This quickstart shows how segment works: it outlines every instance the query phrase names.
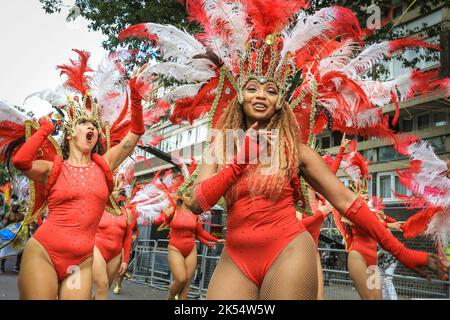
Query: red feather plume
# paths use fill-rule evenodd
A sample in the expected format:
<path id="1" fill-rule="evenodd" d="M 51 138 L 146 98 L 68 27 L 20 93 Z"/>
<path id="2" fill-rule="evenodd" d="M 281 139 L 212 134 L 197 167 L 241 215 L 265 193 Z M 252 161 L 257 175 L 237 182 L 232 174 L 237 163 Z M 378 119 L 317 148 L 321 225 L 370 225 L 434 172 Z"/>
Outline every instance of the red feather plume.
<path id="1" fill-rule="evenodd" d="M 65 81 L 64 85 L 73 89 L 79 92 L 84 96 L 86 92 L 90 87 L 89 82 L 92 78 L 86 73 L 94 71 L 88 66 L 88 61 L 90 56 L 89 52 L 73 49 L 79 56 L 79 60 L 77 61 L 70 59 L 70 64 L 60 65 L 56 68 L 61 70 L 60 75 L 66 75 L 68 79 Z"/>

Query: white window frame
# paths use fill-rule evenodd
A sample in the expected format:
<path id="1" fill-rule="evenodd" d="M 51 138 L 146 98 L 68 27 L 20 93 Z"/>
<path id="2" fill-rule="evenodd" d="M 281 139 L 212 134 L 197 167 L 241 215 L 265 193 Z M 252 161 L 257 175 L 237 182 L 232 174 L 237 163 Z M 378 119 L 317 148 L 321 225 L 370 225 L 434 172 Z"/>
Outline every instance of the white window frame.
<path id="1" fill-rule="evenodd" d="M 399 175 L 394 171 L 390 171 L 388 172 L 379 172 L 377 173 L 376 182 L 376 193 L 377 197 L 381 197 L 380 190 L 381 189 L 380 178 L 386 176 L 390 176 L 390 197 L 385 197 L 383 198 L 386 203 L 397 203 L 402 201 L 399 199 L 394 198 L 393 191 L 395 191 L 395 178 Z M 406 195 L 410 195 L 413 193 L 407 189 Z"/>

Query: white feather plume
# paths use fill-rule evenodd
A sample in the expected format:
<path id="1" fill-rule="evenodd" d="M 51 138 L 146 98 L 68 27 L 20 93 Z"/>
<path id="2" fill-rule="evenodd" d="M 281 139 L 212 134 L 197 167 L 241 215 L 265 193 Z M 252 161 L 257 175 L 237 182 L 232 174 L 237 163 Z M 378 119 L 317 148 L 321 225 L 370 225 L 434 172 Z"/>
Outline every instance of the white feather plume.
<path id="1" fill-rule="evenodd" d="M 179 81 L 190 82 L 206 82 L 216 74 L 210 69 L 204 70 L 200 70 L 196 69 L 189 65 L 181 64 L 173 62 L 166 62 L 153 65 L 147 68 L 142 72 L 146 73 L 157 74 L 161 74 L 167 77 L 173 78 Z"/>
<path id="2" fill-rule="evenodd" d="M 54 89 L 45 89 L 38 92 L 33 93 L 26 97 L 25 100 L 26 100 L 34 96 L 38 96 L 41 99 L 48 102 L 49 103 L 53 106 L 59 107 L 64 106 L 68 104 L 68 102 L 67 98 L 70 93 L 67 90 L 63 85 L 59 85 Z"/>
<path id="3" fill-rule="evenodd" d="M 164 100 L 174 100 L 187 97 L 192 97 L 196 95 L 200 89 L 204 84 L 205 83 L 198 83 L 196 84 L 191 84 L 183 85 L 179 86 L 172 90 L 166 92 Z"/>
<path id="4" fill-rule="evenodd" d="M 0 101 L 0 122 L 4 121 L 8 121 L 19 124 L 23 124 L 29 118 L 28 116 L 23 114 L 13 107 L 9 105 L 5 102 L 4 101 Z"/>
<path id="5" fill-rule="evenodd" d="M 429 142 L 422 141 L 412 145 L 407 149 L 411 160 L 417 160 L 421 161 L 421 167 L 420 172 L 413 174 L 416 185 L 414 192 L 418 193 L 424 196 L 431 205 L 445 207 L 450 207 L 450 179 L 446 178 L 447 167 L 447 163 L 439 158 L 434 152 L 433 148 Z M 439 190 L 439 193 L 426 191 L 430 188 L 434 190 Z"/>

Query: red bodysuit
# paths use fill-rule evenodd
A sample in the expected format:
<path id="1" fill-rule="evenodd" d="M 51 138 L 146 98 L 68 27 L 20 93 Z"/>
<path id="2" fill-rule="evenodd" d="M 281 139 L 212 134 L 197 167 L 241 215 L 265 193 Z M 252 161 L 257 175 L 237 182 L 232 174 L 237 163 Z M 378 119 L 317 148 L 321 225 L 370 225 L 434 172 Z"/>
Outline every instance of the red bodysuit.
<path id="1" fill-rule="evenodd" d="M 110 213 L 105 210 L 99 224 L 95 238 L 95 246 L 98 248 L 106 262 L 108 262 L 121 253 L 126 241 L 131 241 L 131 236 L 126 237 L 127 231 L 127 217 L 126 212 L 121 206 L 122 215 L 118 216 Z"/>
<path id="2" fill-rule="evenodd" d="M 109 193 L 105 171 L 93 160 L 85 167 L 72 166 L 66 161 L 61 162 L 60 158 L 56 156 L 49 182 L 48 205 L 49 211 L 47 219 L 37 230 L 34 237 L 45 249 L 50 257 L 57 274 L 59 282 L 63 280 L 70 274 L 71 266 L 77 266 L 92 255 L 97 227 L 101 219 Z"/>
<path id="3" fill-rule="evenodd" d="M 198 216 L 189 211 L 187 211 L 181 208 L 177 208 L 174 213 L 173 219 L 170 221 L 169 244 L 170 245 L 178 249 L 185 259 L 194 248 L 195 244 L 194 236 L 196 236 L 198 240 L 209 247 L 214 246 L 206 241 L 218 242 L 218 239 L 206 232 L 203 228 L 202 223 L 198 221 Z M 166 214 L 162 213 L 158 219 L 152 223 L 157 224 L 167 221 Z"/>
<path id="4" fill-rule="evenodd" d="M 306 230 L 302 222 L 297 219 L 293 196 L 293 189 L 290 182 L 286 177 L 279 199 L 275 202 L 263 196 L 250 196 L 247 187 L 247 178 L 245 173 L 235 182 L 240 191 L 235 201 L 227 201 L 227 239 L 225 247 L 226 252 L 243 273 L 253 282 L 260 287 L 267 272 L 277 257 L 291 240 Z"/>
<path id="5" fill-rule="evenodd" d="M 355 225 L 351 227 L 353 237 L 353 241 L 351 249 L 360 253 L 366 262 L 367 266 L 377 265 L 377 241 L 375 240 L 368 234 Z"/>
<path id="6" fill-rule="evenodd" d="M 311 235 L 313 237 L 315 244 L 317 250 L 318 248 L 318 244 L 320 233 L 321 228 L 324 220 L 325 219 L 324 215 L 320 210 L 316 210 L 315 214 L 311 216 L 305 215 L 307 214 L 302 214 L 302 221 L 306 229 Z"/>

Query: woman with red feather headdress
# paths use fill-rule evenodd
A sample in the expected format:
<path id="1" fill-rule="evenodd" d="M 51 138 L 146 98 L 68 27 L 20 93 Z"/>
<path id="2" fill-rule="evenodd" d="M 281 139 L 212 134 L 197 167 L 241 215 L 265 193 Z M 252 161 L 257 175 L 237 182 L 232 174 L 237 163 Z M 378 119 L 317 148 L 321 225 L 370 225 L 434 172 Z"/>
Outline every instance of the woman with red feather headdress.
<path id="1" fill-rule="evenodd" d="M 393 133 L 382 113 L 381 106 L 392 101 L 403 100 L 417 92 L 417 78 L 424 81 L 423 89 L 429 77 L 417 77 L 417 72 L 412 72 L 392 82 L 364 81 L 364 73 L 384 57 L 406 47 L 434 47 L 417 38 L 411 38 L 389 41 L 363 49 L 362 32 L 353 11 L 337 6 L 322 9 L 309 16 L 298 10 L 307 7 L 306 1 L 222 0 L 187 0 L 186 5 L 190 19 L 200 23 L 205 31 L 194 37 L 172 26 L 149 23 L 129 27 L 118 36 L 120 40 L 130 37 L 143 37 L 156 42 L 160 48 L 164 62 L 148 67 L 144 72 L 172 77 L 181 84 L 167 91 L 165 99 L 174 103 L 175 122 L 190 121 L 207 112 L 209 128 L 219 129 L 208 140 L 204 163 L 183 188 L 197 177 L 191 192 L 192 212 L 199 213 L 208 210 L 224 195 L 227 203 L 227 242 L 208 288 L 207 299 L 317 299 L 317 273 L 314 243 L 301 221 L 296 220 L 294 202 L 298 197 L 299 175 L 330 202 L 340 213 L 374 237 L 385 248 L 411 269 L 426 267 L 446 279 L 447 268 L 440 263 L 436 255 L 407 249 L 381 225 L 363 200 L 345 187 L 328 168 L 316 152 L 299 141 L 303 131 L 311 128 L 319 132 L 324 128 L 327 119 L 323 116 L 304 127 L 299 118 L 304 111 L 321 107 L 333 120 L 330 128 L 351 134 L 384 137 L 396 142 L 402 152 L 406 138 Z M 287 82 L 294 82 L 293 90 L 288 90 Z M 302 83 L 298 84 L 297 74 L 301 76 Z M 259 151 L 261 145 L 266 144 L 267 148 Z"/>
<path id="2" fill-rule="evenodd" d="M 110 203 L 109 195 L 113 188 L 113 179 L 111 174 L 132 151 L 145 130 L 143 122 L 141 98 L 143 83 L 134 78 L 130 80 L 131 115 L 128 121 L 129 132 L 125 134 L 123 140 L 114 146 L 110 146 L 111 128 L 100 117 L 102 105 L 92 96 L 91 87 L 92 80 L 88 63 L 89 53 L 75 50 L 79 56 L 79 61 L 71 60 L 70 64 L 59 66 L 62 75 L 68 76 L 64 86 L 80 95 L 70 99 L 65 109 L 67 118 L 61 119 L 65 134 L 62 151 L 55 144 L 52 155 L 48 153 L 49 137 L 56 130 L 53 122 L 47 117 L 32 125 L 35 131 L 15 154 L 12 160 L 14 166 L 30 179 L 36 190 L 44 188 L 44 199 L 32 196 L 30 200 L 36 202 L 28 219 L 38 212 L 46 199 L 49 210 L 48 218 L 38 229 L 25 248 L 19 278 L 19 294 L 21 299 L 91 299 L 92 254 L 96 230 L 107 202 Z M 102 145 L 102 138 L 106 138 L 106 145 Z M 108 149 L 105 154 L 104 148 Z"/>
<path id="3" fill-rule="evenodd" d="M 195 238 L 208 247 L 214 247 L 208 242 L 223 242 L 223 239 L 218 239 L 207 232 L 203 228 L 203 223 L 200 217 L 192 212 L 190 208 L 191 202 L 189 195 L 178 193 L 177 190 L 184 181 L 195 168 L 196 164 L 191 165 L 189 170 L 183 160 L 173 158 L 180 168 L 182 173 L 175 174 L 170 170 L 165 172 L 161 179 L 161 170 L 156 174 L 152 182 L 146 185 L 140 186 L 130 203 L 134 206 L 140 223 L 150 223 L 160 225 L 160 228 L 170 227 L 168 250 L 168 262 L 173 278 L 173 280 L 169 288 L 167 296 L 168 300 L 183 300 L 187 299 L 190 288 L 190 284 L 197 267 L 197 247 L 195 243 Z"/>
<path id="4" fill-rule="evenodd" d="M 353 223 L 334 210 L 333 215 L 336 225 L 344 238 L 348 255 L 347 266 L 351 277 L 360 296 L 364 300 L 382 300 L 382 295 L 381 287 L 376 285 L 380 283 L 380 275 L 377 266 L 377 239 L 365 231 L 363 227 Z M 355 193 L 359 195 L 364 201 L 368 203 L 372 214 L 379 220 L 376 222 L 386 228 L 400 230 L 400 224 L 394 219 L 385 215 L 383 209 L 382 199 L 374 197 L 369 200 L 368 188 L 369 174 L 368 163 L 360 153 L 356 149 L 356 143 L 351 143 L 351 150 L 344 160 L 344 170 L 352 180 L 352 188 Z"/>

